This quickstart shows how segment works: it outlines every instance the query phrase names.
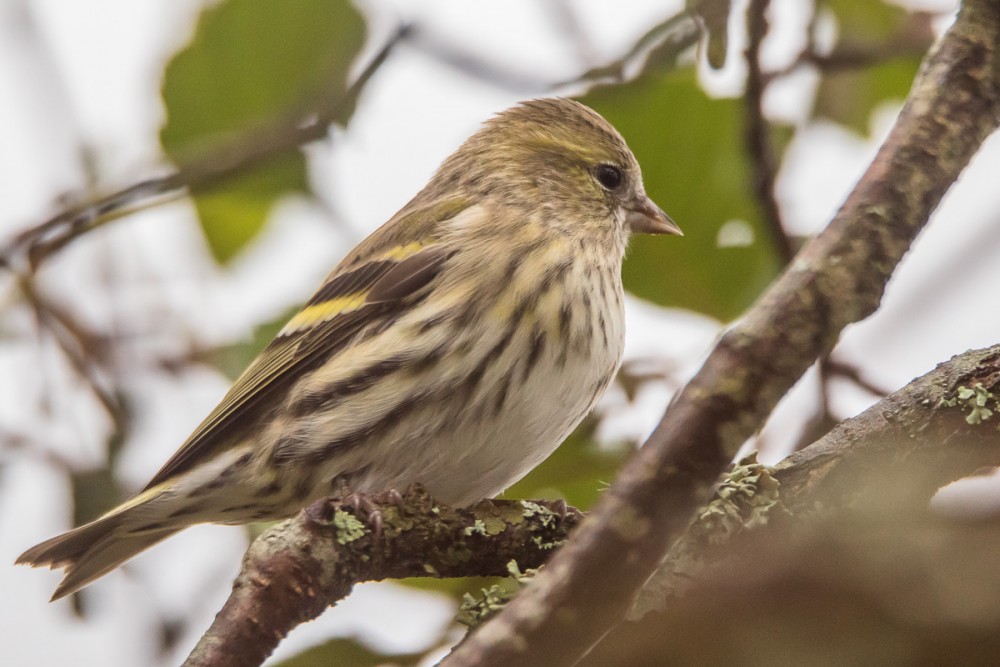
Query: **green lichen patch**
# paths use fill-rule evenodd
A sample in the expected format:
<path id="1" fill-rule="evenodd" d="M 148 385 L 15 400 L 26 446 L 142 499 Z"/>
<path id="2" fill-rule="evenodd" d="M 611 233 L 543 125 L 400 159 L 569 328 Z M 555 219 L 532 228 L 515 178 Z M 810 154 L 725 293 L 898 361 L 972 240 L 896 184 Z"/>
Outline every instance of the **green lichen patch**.
<path id="1" fill-rule="evenodd" d="M 702 508 L 695 520 L 699 532 L 707 537 L 710 544 L 726 542 L 734 533 L 744 529 L 749 529 L 766 524 L 769 512 L 778 502 L 779 483 L 771 474 L 768 467 L 757 462 L 755 453 L 737 463 L 719 486 L 712 500 Z"/>
<path id="2" fill-rule="evenodd" d="M 530 519 L 537 519 L 543 527 L 548 528 L 554 525 L 558 518 L 558 514 L 550 509 L 532 501 L 522 500 L 520 503 L 524 509 L 523 513 L 523 517 Z"/>
<path id="3" fill-rule="evenodd" d="M 538 549 L 545 551 L 555 549 L 561 546 L 564 542 L 564 540 L 546 540 L 541 536 L 532 536 L 532 541 Z"/>
<path id="4" fill-rule="evenodd" d="M 366 529 L 363 523 L 352 514 L 343 510 L 339 509 L 335 511 L 333 518 L 333 523 L 336 533 L 338 543 L 344 545 L 357 540 L 365 535 Z"/>
<path id="5" fill-rule="evenodd" d="M 756 455 L 752 454 L 738 462 L 721 481 L 712 500 L 698 512 L 684 536 L 674 544 L 659 567 L 640 591 L 628 615 L 629 620 L 638 620 L 648 612 L 665 610 L 667 598 L 682 596 L 713 558 L 724 552 L 729 542 L 740 532 L 766 525 L 779 503 L 779 483 L 772 475 L 768 467 L 756 461 Z"/>
<path id="6" fill-rule="evenodd" d="M 487 530 L 485 522 L 481 519 L 476 519 L 473 525 L 465 528 L 462 533 L 466 536 L 470 536 L 475 534 L 482 535 L 487 535 Z"/>
<path id="7" fill-rule="evenodd" d="M 493 536 L 501 534 L 507 529 L 508 525 L 502 518 L 491 516 L 487 516 L 481 520 L 484 526 L 484 535 L 489 536 Z"/>
<path id="8" fill-rule="evenodd" d="M 455 543 L 443 551 L 437 554 L 436 560 L 449 567 L 454 567 L 467 562 L 472 558 L 472 551 L 463 543 Z"/>
<path id="9" fill-rule="evenodd" d="M 976 383 L 971 389 L 963 385 L 958 387 L 954 396 L 941 399 L 938 405 L 946 407 L 959 407 L 963 412 L 967 412 L 965 419 L 969 425 L 978 425 L 990 419 L 996 411 L 1000 410 L 1000 399 L 980 383 Z"/>
<path id="10" fill-rule="evenodd" d="M 506 565 L 510 576 L 487 588 L 480 589 L 482 593 L 478 598 L 469 593 L 465 593 L 456 618 L 457 621 L 471 628 L 477 627 L 501 610 L 510 600 L 536 576 L 538 570 L 529 568 L 522 573 L 516 561 L 512 560 Z"/>

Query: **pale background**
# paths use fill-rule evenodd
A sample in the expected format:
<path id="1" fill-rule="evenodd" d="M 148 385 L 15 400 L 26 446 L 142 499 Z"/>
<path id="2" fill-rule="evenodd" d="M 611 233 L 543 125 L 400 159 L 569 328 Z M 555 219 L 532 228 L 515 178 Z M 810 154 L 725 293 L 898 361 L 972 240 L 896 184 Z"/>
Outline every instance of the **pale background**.
<path id="1" fill-rule="evenodd" d="M 292 198 L 276 209 L 263 236 L 227 270 L 218 269 L 202 248 L 190 203 L 175 203 L 133 216 L 79 241 L 43 269 L 42 281 L 97 321 L 147 307 L 146 294 L 157 292 L 155 320 L 174 324 L 136 333 L 146 344 L 170 349 L 180 335 L 216 343 L 247 335 L 250 327 L 309 295 L 338 257 L 414 195 L 440 161 L 488 116 L 540 91 L 514 90 L 473 79 L 413 50 L 396 54 L 366 89 L 348 131 L 309 148 L 311 175 L 325 207 Z M 60 198 L 88 191 L 81 175 L 81 146 L 88 146 L 99 162 L 102 192 L 157 173 L 162 167 L 157 132 L 164 119 L 158 91 L 164 62 L 187 41 L 202 3 L 196 0 L 0 0 L 0 233 L 5 237 L 58 211 Z M 0 615 L 6 664 L 132 665 L 180 662 L 225 599 L 247 541 L 240 529 L 213 526 L 189 529 L 95 584 L 86 623 L 73 615 L 67 602 L 47 603 L 58 574 L 10 566 L 21 550 L 70 526 L 63 477 L 41 458 L 0 449 Z M 996 270 L 1000 247 L 1000 142 L 994 136 L 953 190 L 893 279 L 881 312 L 845 332 L 838 356 L 856 363 L 877 384 L 892 390 L 956 353 L 1000 342 Z M 373 28 L 366 53 L 376 50 L 400 17 L 413 17 L 474 54 L 503 52 L 511 71 L 542 80 L 568 79 L 579 72 L 578 54 L 554 48 L 552 7 L 540 2 L 370 2 L 361 5 Z M 12 309 L 3 315 L 0 345 L 0 421 L 5 431 L 42 430 L 52 452 L 80 467 L 103 456 L 100 414 L 82 393 L 49 391 L 67 372 L 31 340 L 28 314 Z M 872 118 L 875 139 L 869 142 L 833 124 L 816 124 L 800 134 L 778 179 L 779 202 L 790 232 L 809 234 L 825 225 L 869 161 L 900 105 L 885 105 Z M 293 633 L 272 660 L 288 656 L 333 634 L 354 636 L 388 651 L 419 651 L 451 624 L 455 606 L 445 597 L 388 584 L 361 585 L 346 602 Z M 151 374 L 134 390 L 143 398 L 134 440 L 121 462 L 123 476 L 138 489 L 215 403 L 228 386 L 224 377 L 203 370 L 169 378 Z M 682 311 L 668 311 L 633 299 L 628 302 L 628 357 L 657 357 L 684 376 L 692 374 L 724 324 Z M 682 3 L 647 0 L 628 3 L 574 2 L 596 64 L 620 55 L 649 25 L 677 12 Z M 604 438 L 641 437 L 654 426 L 673 389 L 663 384 L 646 388 L 631 407 L 615 394 L 605 399 Z M 793 56 L 803 13 L 800 0 L 774 1 L 774 34 L 765 44 L 766 66 L 779 67 Z M 796 414 L 816 390 L 809 376 L 780 407 L 764 434 L 766 460 L 773 462 L 797 435 Z M 804 101 L 815 82 L 804 76 L 766 99 L 770 116 L 805 123 Z M 156 625 L 164 617 L 194 618 L 175 655 L 154 655 Z M 723 72 L 703 72 L 706 87 L 716 96 L 740 93 L 743 66 L 735 57 Z M 832 397 L 839 416 L 855 415 L 874 399 L 846 385 Z M 91 297 L 111 274 L 123 288 L 113 299 Z M 15 294 L 5 276 L 0 283 L 5 309 Z M 966 493 L 957 489 L 940 500 L 950 508 Z M 924 0 L 923 8 L 948 9 L 952 2 Z"/>

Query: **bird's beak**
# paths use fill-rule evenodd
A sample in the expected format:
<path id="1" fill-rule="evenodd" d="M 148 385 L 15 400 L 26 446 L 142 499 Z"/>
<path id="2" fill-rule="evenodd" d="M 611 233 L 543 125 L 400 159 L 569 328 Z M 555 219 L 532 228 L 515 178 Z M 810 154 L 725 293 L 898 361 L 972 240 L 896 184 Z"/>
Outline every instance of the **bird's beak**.
<path id="1" fill-rule="evenodd" d="M 678 225 L 647 196 L 642 194 L 626 206 L 626 214 L 625 223 L 633 233 L 656 234 L 670 234 L 684 236 Z"/>

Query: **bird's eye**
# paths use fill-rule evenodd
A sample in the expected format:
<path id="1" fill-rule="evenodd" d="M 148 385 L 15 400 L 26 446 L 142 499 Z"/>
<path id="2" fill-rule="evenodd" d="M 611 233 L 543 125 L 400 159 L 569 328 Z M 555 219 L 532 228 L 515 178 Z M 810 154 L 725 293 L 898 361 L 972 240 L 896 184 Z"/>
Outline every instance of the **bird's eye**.
<path id="1" fill-rule="evenodd" d="M 605 164 L 600 164 L 595 171 L 595 176 L 601 185 L 608 190 L 612 191 L 618 188 L 622 183 L 624 179 L 622 171 L 616 166 Z"/>

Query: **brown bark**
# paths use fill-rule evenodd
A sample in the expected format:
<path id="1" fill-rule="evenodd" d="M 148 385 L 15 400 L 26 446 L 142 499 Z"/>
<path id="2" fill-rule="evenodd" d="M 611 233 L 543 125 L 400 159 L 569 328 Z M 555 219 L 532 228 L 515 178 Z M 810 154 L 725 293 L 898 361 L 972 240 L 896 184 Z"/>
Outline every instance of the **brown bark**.
<path id="1" fill-rule="evenodd" d="M 508 501 L 485 502 L 468 509 L 457 510 L 435 503 L 424 491 L 416 490 L 406 493 L 400 503 L 386 498 L 368 498 L 371 508 L 360 512 L 368 523 L 355 519 L 356 508 L 334 501 L 323 501 L 264 533 L 250 547 L 229 599 L 185 663 L 186 667 L 247 667 L 261 664 L 292 628 L 313 618 L 348 595 L 356 582 L 411 577 L 507 576 L 507 563 L 515 559 L 521 569 L 538 567 L 579 521 L 580 514 L 555 504 Z"/>

